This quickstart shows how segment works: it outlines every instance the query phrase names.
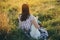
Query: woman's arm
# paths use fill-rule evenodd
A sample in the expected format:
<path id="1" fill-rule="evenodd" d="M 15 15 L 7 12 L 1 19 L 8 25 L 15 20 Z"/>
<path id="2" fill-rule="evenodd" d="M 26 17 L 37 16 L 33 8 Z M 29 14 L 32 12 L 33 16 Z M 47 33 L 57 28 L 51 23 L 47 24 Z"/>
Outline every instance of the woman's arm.
<path id="1" fill-rule="evenodd" d="M 33 20 L 31 21 L 33 25 L 34 23 L 34 25 L 36 28 L 40 28 L 37 22 L 35 21 L 37 20 Z"/>

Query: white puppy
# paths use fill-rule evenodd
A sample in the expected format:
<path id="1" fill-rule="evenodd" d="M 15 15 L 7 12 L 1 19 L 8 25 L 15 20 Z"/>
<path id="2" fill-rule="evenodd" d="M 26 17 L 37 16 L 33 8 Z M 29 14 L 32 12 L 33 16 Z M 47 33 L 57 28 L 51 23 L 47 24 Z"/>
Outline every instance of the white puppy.
<path id="1" fill-rule="evenodd" d="M 31 30 L 30 34 L 32 38 L 39 39 L 41 35 L 38 29 L 36 28 L 35 27 L 32 23 Z M 36 17 L 35 20 L 37 21 Z"/>

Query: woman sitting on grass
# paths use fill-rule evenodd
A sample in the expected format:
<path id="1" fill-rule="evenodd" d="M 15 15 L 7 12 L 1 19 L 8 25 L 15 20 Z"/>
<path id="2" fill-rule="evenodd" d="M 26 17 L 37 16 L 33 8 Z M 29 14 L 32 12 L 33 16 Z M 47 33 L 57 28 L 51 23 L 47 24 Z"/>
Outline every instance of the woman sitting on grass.
<path id="1" fill-rule="evenodd" d="M 19 18 L 19 27 L 25 34 L 26 32 L 26 34 L 29 38 L 29 34 L 31 36 L 30 32 L 31 33 L 32 33 L 31 30 L 32 32 L 31 28 L 34 27 L 36 27 L 34 28 L 38 31 L 34 33 L 32 34 L 38 34 L 36 35 L 40 37 L 40 31 L 39 33 L 40 29 L 39 31 L 37 30 L 41 28 L 40 27 L 38 23 L 35 18 L 35 16 L 31 15 L 29 11 L 29 6 L 27 4 L 23 4 L 22 7 L 22 13 L 23 14 L 19 15 L 18 20 Z M 34 26 L 32 26 L 33 23 Z M 35 38 L 37 38 L 36 36 Z M 33 30 L 34 30 L 34 29 L 33 28 Z"/>
<path id="2" fill-rule="evenodd" d="M 23 4 L 22 7 L 22 13 L 23 14 L 19 15 L 18 20 L 19 18 L 19 28 L 22 29 L 22 30 L 30 35 L 31 27 L 32 24 L 34 24 L 35 28 L 38 29 L 39 27 L 38 23 L 35 21 L 35 16 L 31 15 L 29 11 L 29 6 L 27 4 Z"/>

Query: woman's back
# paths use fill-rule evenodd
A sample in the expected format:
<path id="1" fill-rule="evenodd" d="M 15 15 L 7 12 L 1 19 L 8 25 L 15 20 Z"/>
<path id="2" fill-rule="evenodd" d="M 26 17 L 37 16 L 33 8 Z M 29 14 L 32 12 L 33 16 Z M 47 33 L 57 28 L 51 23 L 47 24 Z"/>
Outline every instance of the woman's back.
<path id="1" fill-rule="evenodd" d="M 23 29 L 26 28 L 28 30 L 31 28 L 32 22 L 30 22 L 36 18 L 32 15 L 30 15 L 28 19 L 25 20 L 27 21 L 22 21 L 20 20 L 21 16 L 20 14 L 19 17 L 19 24 L 20 26 L 19 27 Z"/>

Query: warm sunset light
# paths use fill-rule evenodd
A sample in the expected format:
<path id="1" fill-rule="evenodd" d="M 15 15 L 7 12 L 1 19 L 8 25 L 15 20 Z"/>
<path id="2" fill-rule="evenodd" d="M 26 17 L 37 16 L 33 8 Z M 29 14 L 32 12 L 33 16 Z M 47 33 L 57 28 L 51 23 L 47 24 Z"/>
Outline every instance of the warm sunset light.
<path id="1" fill-rule="evenodd" d="M 19 20 L 17 19 L 19 19 L 19 15 L 22 14 L 22 5 L 24 4 L 28 4 L 29 8 L 30 15 L 31 14 L 36 17 L 37 17 L 37 21 L 38 19 L 41 23 L 41 25 L 39 24 L 41 27 L 42 25 L 44 29 L 47 30 L 48 34 L 49 35 L 47 39 L 50 40 L 60 40 L 60 0 L 0 0 L 0 33 L 1 37 L 0 35 L 0 40 L 30 40 L 28 39 L 30 38 L 26 37 L 27 36 L 20 32 L 22 31 L 18 28 L 19 24 Z M 23 14 L 22 19 L 23 17 L 24 16 L 24 19 L 29 17 L 25 17 L 27 16 L 26 14 L 25 16 Z M 24 10 L 28 10 L 28 8 L 26 9 Z M 25 11 L 25 13 L 29 13 L 27 12 Z M 32 40 L 36 40 L 34 39 L 32 38 Z M 33 17 L 32 19 L 34 19 Z M 37 31 L 36 33 L 38 33 Z M 24 11 L 23 12 L 24 14 Z M 26 24 L 27 26 L 27 23 Z M 35 24 L 35 26 L 36 26 L 36 25 Z M 22 36 L 21 37 L 21 35 L 22 35 Z M 34 34 L 34 36 L 35 36 L 35 35 Z"/>

